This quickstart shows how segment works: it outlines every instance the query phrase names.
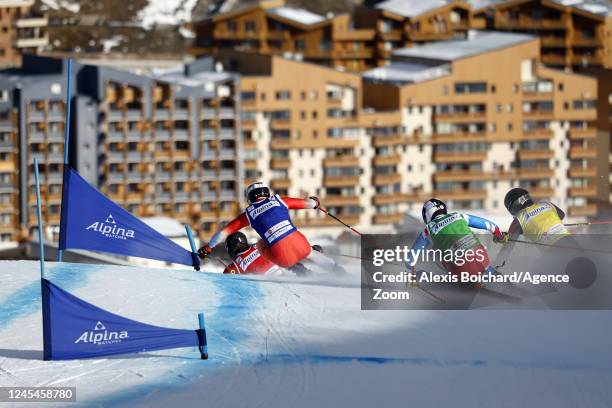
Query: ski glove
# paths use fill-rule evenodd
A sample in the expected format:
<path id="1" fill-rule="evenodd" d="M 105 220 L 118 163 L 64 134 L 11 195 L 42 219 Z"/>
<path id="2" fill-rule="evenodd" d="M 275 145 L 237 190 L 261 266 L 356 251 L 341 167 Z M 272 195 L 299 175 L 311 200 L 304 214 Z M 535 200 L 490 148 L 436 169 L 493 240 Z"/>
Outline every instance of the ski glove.
<path id="1" fill-rule="evenodd" d="M 201 259 L 205 259 L 206 257 L 212 253 L 212 248 L 210 248 L 208 244 L 206 244 L 198 250 L 198 255 Z"/>
<path id="2" fill-rule="evenodd" d="M 504 244 L 506 244 L 509 240 L 509 234 L 506 232 L 502 232 L 501 235 L 497 236 L 494 236 L 493 241 L 497 243 Z"/>
<path id="3" fill-rule="evenodd" d="M 315 207 L 314 205 L 313 209 L 318 209 L 320 206 L 320 201 L 318 197 L 314 196 L 311 196 L 308 198 L 314 201 L 315 201 Z"/>

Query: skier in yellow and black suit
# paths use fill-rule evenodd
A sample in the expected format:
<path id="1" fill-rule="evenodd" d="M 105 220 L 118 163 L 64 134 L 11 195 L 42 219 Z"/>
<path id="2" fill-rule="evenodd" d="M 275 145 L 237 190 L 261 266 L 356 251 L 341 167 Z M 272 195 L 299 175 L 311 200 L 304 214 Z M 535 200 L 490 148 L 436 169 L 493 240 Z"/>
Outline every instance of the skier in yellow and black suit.
<path id="1" fill-rule="evenodd" d="M 546 201 L 534 202 L 526 189 L 518 188 L 514 188 L 507 193 L 504 200 L 504 204 L 508 211 L 513 215 L 514 219 L 508 230 L 509 239 L 513 239 L 521 234 L 525 235 L 531 241 L 540 243 L 553 244 L 561 239 L 571 235 L 567 228 L 562 221 L 565 217 L 565 213 L 553 203 Z"/>
<path id="2" fill-rule="evenodd" d="M 520 188 L 514 188 L 507 193 L 504 200 L 504 205 L 514 218 L 503 240 L 507 242 L 499 253 L 496 262 L 496 267 L 502 266 L 505 262 L 513 248 L 518 236 L 522 234 L 526 238 L 535 244 L 541 244 L 542 248 L 546 246 L 580 250 L 580 246 L 563 222 L 565 214 L 561 209 L 551 202 L 547 201 L 534 202 L 527 190 Z M 575 287 L 592 284 L 595 278 L 592 274 L 582 271 L 579 276 L 570 277 L 571 284 Z M 576 251 L 564 251 L 562 255 L 576 256 Z M 548 255 L 545 250 L 542 255 Z M 502 265 L 498 264 L 502 260 Z"/>

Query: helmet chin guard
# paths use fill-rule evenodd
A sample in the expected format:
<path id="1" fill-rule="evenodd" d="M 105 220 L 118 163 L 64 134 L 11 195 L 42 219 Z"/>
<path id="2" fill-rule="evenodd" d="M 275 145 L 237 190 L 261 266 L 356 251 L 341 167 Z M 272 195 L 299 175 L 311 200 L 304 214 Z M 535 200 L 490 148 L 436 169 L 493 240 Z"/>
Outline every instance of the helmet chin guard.
<path id="1" fill-rule="evenodd" d="M 255 202 L 261 198 L 268 198 L 271 196 L 270 189 L 264 184 L 260 182 L 257 182 L 250 185 L 246 188 L 245 193 L 248 203 L 251 204 Z"/>
<path id="2" fill-rule="evenodd" d="M 447 214 L 447 208 L 445 203 L 435 198 L 432 198 L 424 203 L 422 210 L 422 216 L 423 220 L 426 224 L 437 217 L 437 216 Z"/>

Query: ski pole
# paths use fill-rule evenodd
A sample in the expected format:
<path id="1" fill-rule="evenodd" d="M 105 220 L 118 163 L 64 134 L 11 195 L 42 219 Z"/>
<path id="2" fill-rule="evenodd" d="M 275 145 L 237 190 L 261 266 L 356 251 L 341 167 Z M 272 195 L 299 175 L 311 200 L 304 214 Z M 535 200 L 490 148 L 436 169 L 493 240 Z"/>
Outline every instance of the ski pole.
<path id="1" fill-rule="evenodd" d="M 342 224 L 346 227 L 353 231 L 355 233 L 360 236 L 362 236 L 362 234 L 353 227 L 349 225 L 334 215 L 330 213 L 325 209 L 321 207 L 318 208 L 318 209 L 335 220 Z"/>
<path id="2" fill-rule="evenodd" d="M 578 251 L 582 250 L 590 252 L 599 253 L 610 255 L 612 255 L 612 252 L 598 249 L 581 248 L 569 246 L 555 244 L 551 244 L 536 242 L 522 240 L 516 239 L 509 239 L 508 241 L 519 243 L 536 245 L 548 247 L 555 248 L 565 249 Z"/>
<path id="3" fill-rule="evenodd" d="M 612 221 L 594 221 L 592 222 L 574 223 L 564 224 L 564 226 L 569 227 L 589 226 L 594 225 L 611 225 Z"/>

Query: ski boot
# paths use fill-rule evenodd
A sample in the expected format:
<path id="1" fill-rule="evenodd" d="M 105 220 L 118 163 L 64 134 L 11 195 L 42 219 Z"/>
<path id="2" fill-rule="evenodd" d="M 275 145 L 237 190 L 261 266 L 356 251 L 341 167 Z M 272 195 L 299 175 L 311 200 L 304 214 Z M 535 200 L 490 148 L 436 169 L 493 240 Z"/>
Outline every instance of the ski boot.
<path id="1" fill-rule="evenodd" d="M 312 271 L 307 268 L 301 263 L 297 263 L 288 269 L 292 272 L 295 273 L 296 276 L 300 277 L 307 276 L 312 274 Z"/>

